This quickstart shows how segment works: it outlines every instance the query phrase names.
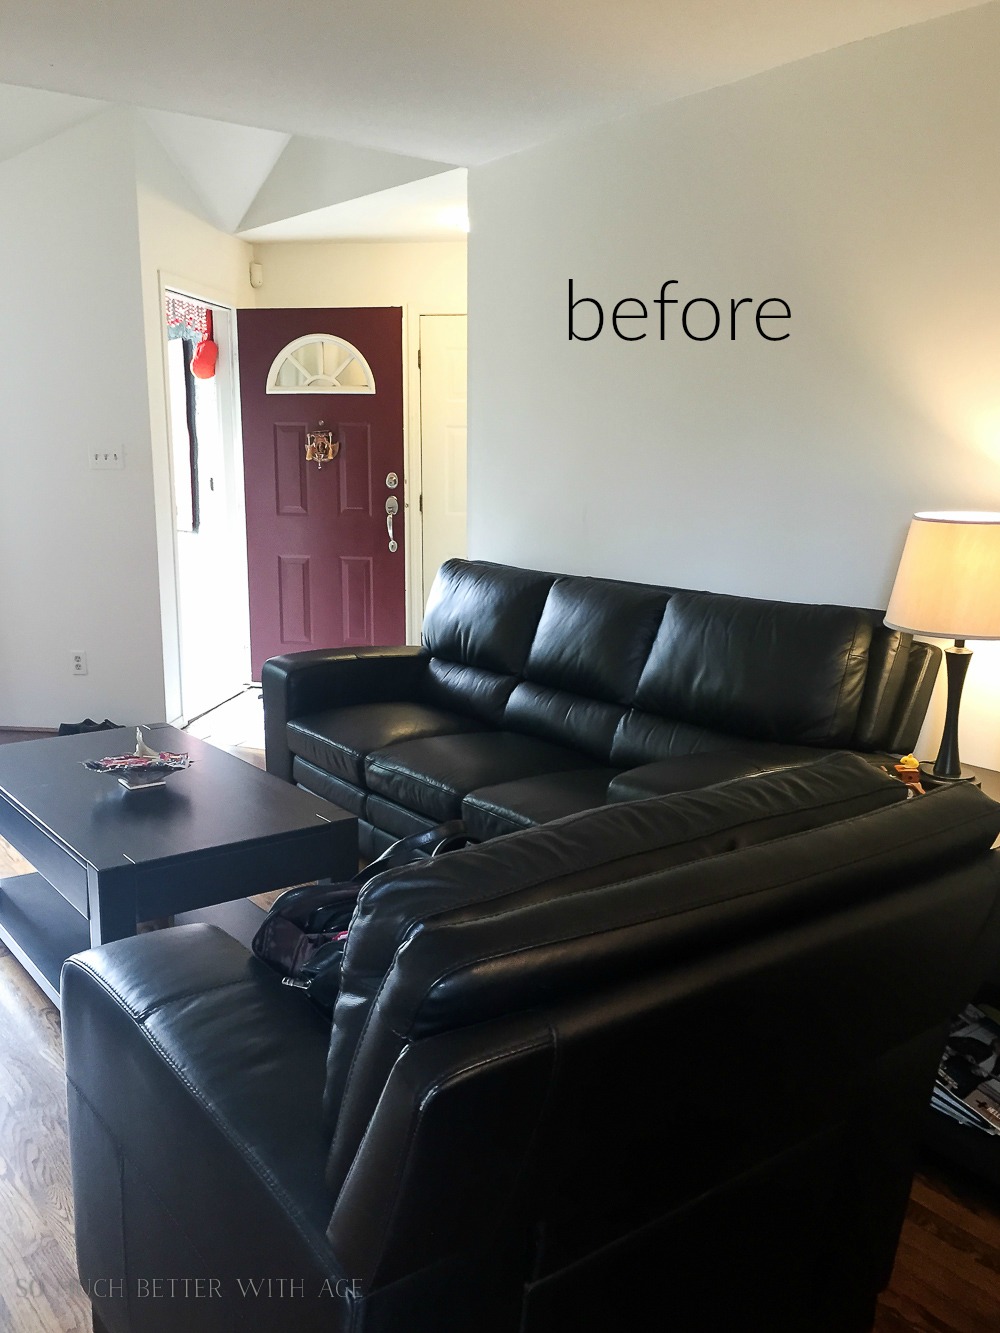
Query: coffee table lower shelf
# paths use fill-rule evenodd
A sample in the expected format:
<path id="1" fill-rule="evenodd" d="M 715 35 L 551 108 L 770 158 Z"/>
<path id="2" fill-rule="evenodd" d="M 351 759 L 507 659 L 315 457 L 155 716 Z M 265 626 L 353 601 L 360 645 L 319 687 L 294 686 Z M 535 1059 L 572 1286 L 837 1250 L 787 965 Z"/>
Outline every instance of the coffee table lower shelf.
<path id="1" fill-rule="evenodd" d="M 0 939 L 53 1003 L 60 1006 L 59 987 L 61 968 L 67 957 L 91 947 L 89 922 L 38 873 L 30 873 L 0 879 Z M 249 948 L 250 942 L 265 914 L 260 907 L 245 898 L 175 915 L 175 924 L 206 923 L 217 925 Z"/>
<path id="2" fill-rule="evenodd" d="M 31 873 L 0 879 L 0 939 L 53 1003 L 59 1004 L 59 978 L 62 965 L 67 957 L 90 947 L 89 922 L 39 874 Z"/>

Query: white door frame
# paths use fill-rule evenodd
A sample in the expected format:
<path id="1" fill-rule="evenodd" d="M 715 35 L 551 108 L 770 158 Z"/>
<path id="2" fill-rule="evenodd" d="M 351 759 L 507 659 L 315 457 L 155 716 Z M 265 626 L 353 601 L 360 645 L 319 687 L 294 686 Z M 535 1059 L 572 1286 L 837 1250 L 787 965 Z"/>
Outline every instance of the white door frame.
<path id="1" fill-rule="evenodd" d="M 423 608 L 421 604 L 422 572 L 422 517 L 419 503 L 422 490 L 419 348 L 420 316 L 427 311 L 421 306 L 408 304 L 404 306 L 404 348 L 403 387 L 405 407 L 404 416 L 404 470 L 403 487 L 406 516 L 406 558 L 405 581 L 406 635 L 408 644 L 420 643 Z"/>
<path id="2" fill-rule="evenodd" d="M 162 467 L 155 470 L 161 480 L 157 492 L 158 527 L 168 560 L 160 559 L 160 585 L 164 667 L 168 720 L 178 724 L 185 721 L 181 677 L 181 637 L 179 571 L 170 407 L 167 327 L 165 316 L 167 292 L 178 294 L 226 313 L 228 329 L 226 354 L 219 357 L 216 369 L 220 405 L 229 408 L 221 412 L 221 427 L 227 476 L 227 494 L 241 600 L 247 622 L 246 641 L 249 646 L 249 587 L 246 563 L 245 502 L 239 385 L 236 308 L 225 294 L 202 283 L 195 283 L 163 270 L 158 270 L 160 336 L 167 452 Z M 169 541 L 165 538 L 169 518 Z M 245 672 L 249 681 L 249 660 Z"/>
<path id="3" fill-rule="evenodd" d="M 427 306 L 410 303 L 404 306 L 404 396 L 406 407 L 404 415 L 404 455 L 405 463 L 404 492 L 407 518 L 406 609 L 407 641 L 413 645 L 420 642 L 423 613 L 423 519 L 420 504 L 422 493 L 422 445 L 420 371 L 418 360 L 420 339 L 420 321 L 423 316 L 467 315 L 467 310 L 443 309 L 439 305 Z"/>

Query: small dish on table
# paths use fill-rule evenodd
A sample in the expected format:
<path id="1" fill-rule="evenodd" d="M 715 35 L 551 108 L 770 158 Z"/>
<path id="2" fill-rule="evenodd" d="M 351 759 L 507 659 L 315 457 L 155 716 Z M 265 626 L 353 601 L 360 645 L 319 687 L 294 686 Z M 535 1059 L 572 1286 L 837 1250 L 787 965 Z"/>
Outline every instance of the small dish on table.
<path id="1" fill-rule="evenodd" d="M 83 763 L 87 769 L 94 772 L 116 774 L 120 785 L 128 791 L 143 791 L 156 789 L 165 786 L 167 776 L 172 772 L 182 770 L 189 766 L 190 760 L 188 753 L 157 751 L 148 746 L 143 739 L 141 728 L 136 728 L 136 749 L 133 754 L 110 756 Z"/>

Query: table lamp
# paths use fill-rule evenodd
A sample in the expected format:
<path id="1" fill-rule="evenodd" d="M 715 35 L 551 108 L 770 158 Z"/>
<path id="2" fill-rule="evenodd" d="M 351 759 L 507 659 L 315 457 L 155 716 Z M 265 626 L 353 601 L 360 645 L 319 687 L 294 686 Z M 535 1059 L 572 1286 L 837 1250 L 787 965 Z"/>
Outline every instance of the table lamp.
<path id="1" fill-rule="evenodd" d="M 941 745 L 932 769 L 922 768 L 928 778 L 939 783 L 971 780 L 971 776 L 963 778 L 959 756 L 958 721 L 962 689 L 972 653 L 966 646 L 967 639 L 1000 639 L 1000 512 L 917 512 L 911 521 L 885 617 L 886 626 L 932 638 L 952 638 L 955 644 L 945 650 L 947 673 L 947 706 Z"/>

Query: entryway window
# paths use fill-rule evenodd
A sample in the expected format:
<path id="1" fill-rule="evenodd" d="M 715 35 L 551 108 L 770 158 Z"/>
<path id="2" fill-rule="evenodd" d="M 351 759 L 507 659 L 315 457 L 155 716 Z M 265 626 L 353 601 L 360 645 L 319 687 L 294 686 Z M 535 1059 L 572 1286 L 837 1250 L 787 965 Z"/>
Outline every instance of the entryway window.
<path id="1" fill-rule="evenodd" d="M 317 333 L 303 336 L 288 343 L 274 359 L 267 376 L 266 389 L 267 394 L 300 394 L 317 393 L 374 394 L 376 390 L 372 370 L 361 352 L 350 343 L 333 335 Z"/>

